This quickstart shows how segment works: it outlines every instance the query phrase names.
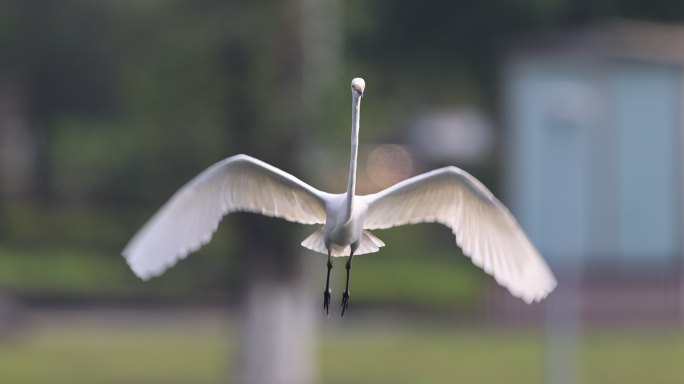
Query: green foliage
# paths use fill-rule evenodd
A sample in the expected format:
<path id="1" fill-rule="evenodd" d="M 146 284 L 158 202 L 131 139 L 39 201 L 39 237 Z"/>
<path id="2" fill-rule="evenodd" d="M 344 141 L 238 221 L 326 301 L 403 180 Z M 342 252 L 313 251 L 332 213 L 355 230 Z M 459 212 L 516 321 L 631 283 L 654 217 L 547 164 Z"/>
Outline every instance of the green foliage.
<path id="1" fill-rule="evenodd" d="M 120 261 L 90 252 L 78 252 L 52 249 L 40 251 L 13 251 L 5 249 L 0 249 L 0 287 L 19 293 L 30 294 L 41 294 L 49 297 L 74 295 L 90 297 L 105 294 L 122 294 L 129 293 L 135 289 L 136 282 Z"/>
<path id="2" fill-rule="evenodd" d="M 429 306 L 450 308 L 455 305 L 464 306 L 473 305 L 485 292 L 486 280 L 490 279 L 478 268 L 474 267 L 460 252 L 454 243 L 453 236 L 449 230 L 436 224 L 427 224 L 415 226 L 375 232 L 387 245 L 377 253 L 355 257 L 352 272 L 352 289 L 355 301 L 359 299 L 377 304 L 382 303 L 391 303 L 400 305 Z"/>
<path id="3" fill-rule="evenodd" d="M 453 304 L 474 304 L 475 300 L 483 295 L 482 280 L 477 272 L 452 263 L 438 262 L 430 259 L 421 260 L 420 255 L 414 259 L 395 259 L 385 251 L 383 254 L 373 255 L 355 260 L 355 266 L 353 270 L 352 287 L 354 294 L 354 301 L 358 299 L 376 304 L 383 303 L 391 303 L 401 305 L 419 305 L 441 307 L 449 307 Z"/>

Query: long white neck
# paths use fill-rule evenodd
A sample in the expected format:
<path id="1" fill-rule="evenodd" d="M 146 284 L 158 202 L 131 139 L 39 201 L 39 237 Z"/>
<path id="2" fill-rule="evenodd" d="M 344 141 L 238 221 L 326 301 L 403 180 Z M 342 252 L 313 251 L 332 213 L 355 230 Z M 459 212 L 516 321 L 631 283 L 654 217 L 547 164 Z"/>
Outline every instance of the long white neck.
<path id="1" fill-rule="evenodd" d="M 361 96 L 354 92 L 351 93 L 353 94 L 352 101 L 352 121 L 351 144 L 351 153 L 350 164 L 346 202 L 345 222 L 351 218 L 353 206 L 353 199 L 355 194 L 358 146 L 359 125 Z"/>

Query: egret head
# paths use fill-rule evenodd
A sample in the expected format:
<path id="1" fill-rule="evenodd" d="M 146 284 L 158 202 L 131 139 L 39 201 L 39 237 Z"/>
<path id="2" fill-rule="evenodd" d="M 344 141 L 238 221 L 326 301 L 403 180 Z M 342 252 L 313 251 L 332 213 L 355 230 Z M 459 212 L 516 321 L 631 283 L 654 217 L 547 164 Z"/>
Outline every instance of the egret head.
<path id="1" fill-rule="evenodd" d="M 353 93 L 359 96 L 362 96 L 364 92 L 365 86 L 365 81 L 361 78 L 357 77 L 352 80 L 351 84 L 351 88 Z"/>

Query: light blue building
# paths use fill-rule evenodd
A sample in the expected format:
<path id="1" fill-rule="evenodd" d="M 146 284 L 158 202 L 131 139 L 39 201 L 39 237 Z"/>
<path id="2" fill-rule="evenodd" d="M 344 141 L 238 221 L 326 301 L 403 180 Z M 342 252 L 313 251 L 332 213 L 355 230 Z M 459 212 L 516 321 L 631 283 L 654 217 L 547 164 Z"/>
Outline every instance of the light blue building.
<path id="1" fill-rule="evenodd" d="M 586 267 L 602 266 L 623 271 L 650 269 L 667 273 L 679 273 L 682 244 L 683 193 L 682 160 L 684 34 L 683 28 L 634 23 L 622 23 L 529 41 L 512 50 L 503 68 L 503 103 L 504 109 L 507 188 L 508 202 L 524 228 L 552 264 L 560 267 L 581 261 Z"/>

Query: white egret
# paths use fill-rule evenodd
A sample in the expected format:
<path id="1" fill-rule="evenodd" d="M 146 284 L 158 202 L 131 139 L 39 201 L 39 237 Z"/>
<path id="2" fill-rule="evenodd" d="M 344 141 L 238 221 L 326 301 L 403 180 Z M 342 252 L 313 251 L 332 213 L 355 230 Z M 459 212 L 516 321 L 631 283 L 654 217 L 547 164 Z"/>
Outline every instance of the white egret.
<path id="1" fill-rule="evenodd" d="M 349 256 L 346 265 L 347 274 L 342 303 L 342 316 L 349 305 L 349 275 L 354 255 L 377 252 L 384 243 L 368 231 L 421 222 L 437 222 L 450 227 L 463 252 L 514 295 L 529 303 L 543 299 L 554 289 L 556 282 L 550 270 L 510 213 L 483 184 L 466 172 L 454 166 L 439 169 L 408 179 L 377 193 L 363 196 L 355 195 L 360 109 L 360 104 L 365 88 L 364 79 L 356 78 L 351 82 L 352 106 L 351 158 L 346 194 L 333 194 L 320 191 L 284 171 L 249 156 L 241 154 L 227 158 L 211 166 L 180 189 L 147 223 L 133 238 L 122 252 L 132 270 L 143 280 L 158 275 L 209 241 L 223 216 L 234 211 L 254 212 L 304 224 L 324 224 L 300 244 L 305 247 L 328 256 L 324 308 L 329 313 L 331 257 Z"/>

